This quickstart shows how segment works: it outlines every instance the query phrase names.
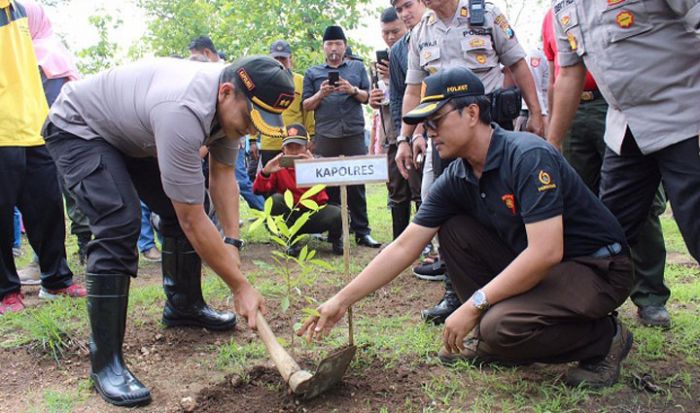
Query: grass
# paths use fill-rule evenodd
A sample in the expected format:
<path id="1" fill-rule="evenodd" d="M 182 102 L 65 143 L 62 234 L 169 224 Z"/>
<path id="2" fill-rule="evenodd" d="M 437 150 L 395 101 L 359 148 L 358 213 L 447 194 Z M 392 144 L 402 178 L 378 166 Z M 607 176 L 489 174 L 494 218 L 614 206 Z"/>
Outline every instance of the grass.
<path id="1" fill-rule="evenodd" d="M 423 372 L 428 378 L 410 392 L 420 395 L 423 404 L 408 396 L 401 406 L 366 401 L 366 410 L 382 412 L 557 412 L 671 412 L 694 411 L 686 406 L 698 406 L 700 358 L 700 268 L 693 265 L 671 213 L 661 216 L 668 252 L 686 260 L 667 264 L 666 280 L 673 292 L 668 305 L 673 319 L 673 327 L 667 331 L 639 326 L 635 321 L 635 307 L 628 301 L 620 310 L 620 316 L 635 334 L 635 346 L 624 366 L 620 383 L 609 389 L 598 391 L 566 388 L 560 381 L 566 366 L 544 366 L 521 368 L 491 368 L 459 363 L 454 368 L 443 368 L 434 356 L 441 343 L 442 328 L 416 322 L 417 307 L 414 314 L 382 313 L 367 315 L 373 304 L 368 299 L 355 305 L 355 337 L 359 350 L 351 368 L 357 375 L 377 366 L 376 360 L 387 369 L 407 368 Z M 0 317 L 0 348 L 30 347 L 60 362 L 62 355 L 75 350 L 76 341 L 85 342 L 89 334 L 84 301 L 59 299 L 30 308 L 20 313 Z M 260 341 L 245 342 L 237 333 L 230 340 L 207 348 L 204 365 L 219 373 L 244 375 L 249 366 L 268 361 L 267 352 Z M 91 395 L 87 379 L 68 389 L 41 388 L 26 412 L 71 412 Z M 159 322 L 164 298 L 162 287 L 156 283 L 131 288 L 129 324 L 136 326 Z M 384 242 L 390 241 L 391 228 L 384 185 L 367 186 L 368 214 L 374 237 Z M 283 287 L 272 271 L 271 261 L 264 258 L 253 262 L 256 269 L 245 274 L 261 293 L 268 297 L 279 297 Z M 342 322 L 321 347 L 298 340 L 297 351 L 301 358 L 321 359 L 323 351 L 347 344 L 347 329 Z M 325 271 L 320 278 L 323 288 L 316 298 L 321 302 L 346 282 L 341 258 L 330 257 L 334 271 Z M 202 289 L 207 300 L 232 304 L 230 292 L 226 285 L 206 268 Z M 649 374 L 662 391 L 655 394 L 635 390 L 631 384 L 633 375 Z M 269 243 L 269 234 L 261 228 L 250 234 L 244 226 L 241 234 L 249 244 Z M 396 283 L 382 292 L 411 301 L 415 299 L 402 285 Z M 69 236 L 67 246 L 71 268 L 78 268 L 74 238 Z M 351 264 L 351 274 L 357 274 L 368 262 L 354 258 Z M 18 268 L 32 260 L 25 244 L 25 252 L 18 262 Z M 322 249 L 328 246 L 311 239 L 312 247 Z M 243 204 L 241 215 L 245 218 L 253 216 Z M 277 303 L 268 303 L 268 309 L 277 309 Z M 426 284 L 426 288 L 440 288 L 435 284 Z M 371 300 L 381 300 L 376 294 Z"/>

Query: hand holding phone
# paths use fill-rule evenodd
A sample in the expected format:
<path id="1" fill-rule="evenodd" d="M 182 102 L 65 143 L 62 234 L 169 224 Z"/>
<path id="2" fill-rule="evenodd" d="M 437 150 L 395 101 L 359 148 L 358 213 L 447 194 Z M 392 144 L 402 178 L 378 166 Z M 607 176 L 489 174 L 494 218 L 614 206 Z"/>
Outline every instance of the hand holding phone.
<path id="1" fill-rule="evenodd" d="M 281 167 L 288 168 L 293 168 L 295 167 L 294 162 L 296 159 L 301 159 L 305 157 L 298 155 L 283 155 L 279 160 L 279 164 Z"/>
<path id="2" fill-rule="evenodd" d="M 329 71 L 328 74 L 328 81 L 331 86 L 336 87 L 338 86 L 339 78 L 340 80 L 339 72 L 337 71 Z"/>

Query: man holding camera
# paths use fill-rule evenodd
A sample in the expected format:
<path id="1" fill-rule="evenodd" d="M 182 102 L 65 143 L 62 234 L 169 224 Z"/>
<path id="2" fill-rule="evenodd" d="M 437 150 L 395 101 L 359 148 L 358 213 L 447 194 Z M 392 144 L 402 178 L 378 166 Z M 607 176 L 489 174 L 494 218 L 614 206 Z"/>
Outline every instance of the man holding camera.
<path id="1" fill-rule="evenodd" d="M 363 63 L 354 60 L 346 61 L 344 57 L 347 44 L 345 34 L 340 26 L 328 26 L 323 37 L 323 49 L 326 59 L 326 63 L 310 67 L 305 74 L 302 100 L 303 110 L 315 111 L 315 153 L 323 157 L 363 155 L 367 153 L 364 137 L 365 124 L 362 105 L 367 103 L 369 98 L 369 79 Z M 351 185 L 347 187 L 348 193 L 348 205 L 351 219 L 350 226 L 355 235 L 357 244 L 377 249 L 382 245 L 371 237 L 367 214 L 367 209 L 364 185 Z M 333 187 L 327 190 L 332 204 L 340 204 L 339 188 Z"/>
<path id="2" fill-rule="evenodd" d="M 411 201 L 416 201 L 416 208 L 420 203 L 420 176 L 413 170 L 408 179 L 404 178 L 399 171 L 395 161 L 397 146 L 396 139 L 398 135 L 399 129 L 392 120 L 392 109 L 387 95 L 391 96 L 393 86 L 389 67 L 391 59 L 386 51 L 378 51 L 376 67 L 377 77 L 383 80 L 384 84 L 389 86 L 383 90 L 375 86 L 370 95 L 370 105 L 378 111 L 379 132 L 385 137 L 384 141 L 387 148 L 387 153 L 389 169 L 389 181 L 387 185 L 392 222 L 393 239 L 397 238 L 410 222 L 411 210 Z M 391 7 L 384 10 L 380 18 L 380 25 L 382 32 L 382 37 L 389 48 L 393 48 L 395 44 L 403 38 L 406 33 L 406 25 L 400 20 L 395 8 Z"/>
<path id="3" fill-rule="evenodd" d="M 424 2 L 429 10 L 413 30 L 409 50 L 406 80 L 407 87 L 404 95 L 402 113 L 406 114 L 416 107 L 422 96 L 421 81 L 427 76 L 447 67 L 464 66 L 471 70 L 482 82 L 495 107 L 494 113 L 503 114 L 502 109 L 520 107 L 520 95 L 512 90 L 503 91 L 504 76 L 501 65 L 510 69 L 530 112 L 527 130 L 544 137 L 544 122 L 533 78 L 525 59 L 526 55 L 506 17 L 494 6 L 483 1 L 467 0 L 431 0 Z M 408 170 L 416 167 L 416 160 L 426 152 L 427 143 L 423 136 L 422 130 L 404 122 L 401 127 L 396 158 L 399 168 L 404 176 L 408 177 Z M 422 311 L 423 318 L 440 324 L 459 304 L 447 274 L 444 298 L 435 307 Z M 421 196 L 426 197 L 432 182 L 442 171 L 449 160 L 442 161 L 430 150 L 425 155 L 431 167 L 424 168 Z M 519 114 L 519 110 L 512 112 L 512 117 L 500 116 L 492 120 L 507 129 L 513 129 L 512 121 Z"/>

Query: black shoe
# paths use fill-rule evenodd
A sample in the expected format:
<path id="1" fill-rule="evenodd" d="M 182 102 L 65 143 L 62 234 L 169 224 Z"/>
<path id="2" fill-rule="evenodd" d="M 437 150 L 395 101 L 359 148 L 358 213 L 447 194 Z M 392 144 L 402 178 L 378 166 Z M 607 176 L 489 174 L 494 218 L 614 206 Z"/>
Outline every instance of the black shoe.
<path id="1" fill-rule="evenodd" d="M 642 306 L 638 307 L 638 317 L 641 323 L 646 326 L 653 326 L 665 328 L 670 328 L 671 323 L 670 316 L 664 305 L 651 305 L 649 306 Z"/>
<path id="2" fill-rule="evenodd" d="M 360 236 L 356 236 L 356 244 L 372 248 L 380 248 L 382 244 L 379 242 L 375 240 L 368 234 Z"/>
<path id="3" fill-rule="evenodd" d="M 166 296 L 166 302 L 163 312 L 162 322 L 167 327 L 187 326 L 219 331 L 235 329 L 236 319 L 235 314 L 228 312 L 219 312 L 209 307 L 203 299 L 201 288 L 201 260 L 185 237 L 180 237 L 165 237 L 163 242 L 162 259 L 163 285 Z"/>
<path id="4" fill-rule="evenodd" d="M 124 337 L 128 303 L 128 294 L 130 279 L 129 275 L 106 275 L 86 274 L 86 281 L 88 292 L 87 305 L 92 334 L 90 343 L 91 371 L 90 375 L 95 388 L 104 400 L 115 405 L 128 407 L 148 404 L 151 400 L 151 393 L 128 369 L 123 359 L 122 346 Z"/>
<path id="5" fill-rule="evenodd" d="M 340 239 L 330 240 L 330 241 L 332 245 L 332 251 L 334 255 L 343 255 L 344 253 L 344 244 L 342 238 L 338 238 Z"/>
<path id="6" fill-rule="evenodd" d="M 300 254 L 303 247 L 298 243 L 286 249 L 286 255 L 293 257 L 298 257 Z"/>
<path id="7" fill-rule="evenodd" d="M 461 303 L 455 292 L 450 288 L 446 288 L 445 293 L 442 299 L 438 304 L 431 308 L 421 311 L 421 317 L 427 322 L 431 322 L 436 325 L 444 324 L 445 320 L 456 310 L 461 306 Z"/>
<path id="8" fill-rule="evenodd" d="M 416 277 L 423 280 L 432 281 L 441 281 L 445 280 L 446 267 L 443 261 L 438 258 L 432 263 L 426 263 L 413 267 L 413 272 Z"/>

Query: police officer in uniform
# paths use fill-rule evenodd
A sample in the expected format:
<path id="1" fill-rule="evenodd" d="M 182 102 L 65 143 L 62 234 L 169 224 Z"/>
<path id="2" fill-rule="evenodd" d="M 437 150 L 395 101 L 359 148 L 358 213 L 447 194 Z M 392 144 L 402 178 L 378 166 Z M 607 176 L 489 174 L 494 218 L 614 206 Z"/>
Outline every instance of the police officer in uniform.
<path id="1" fill-rule="evenodd" d="M 44 132 L 48 148 L 60 173 L 88 218 L 95 238 L 88 246 L 87 274 L 88 310 L 91 327 L 91 377 L 97 390 L 107 402 L 125 407 L 150 402 L 150 391 L 127 369 L 122 356 L 130 278 L 136 276 L 138 260 L 136 244 L 140 228 L 140 197 L 161 219 L 160 228 L 164 238 L 162 265 L 166 301 L 162 322 L 167 326 L 192 326 L 214 330 L 233 329 L 236 321 L 233 313 L 220 313 L 207 306 L 201 293 L 201 256 L 232 290 L 237 312 L 247 317 L 249 326 L 255 327 L 256 312 L 263 307 L 263 298 L 248 282 L 240 270 L 239 210 L 235 166 L 240 136 L 259 131 L 268 134 L 283 133 L 281 113 L 294 98 L 294 87 L 290 73 L 272 58 L 259 56 L 240 59 L 227 67 L 170 59 L 147 60 L 105 71 L 85 80 L 66 84 L 51 110 Z M 210 165 L 209 190 L 225 235 L 223 240 L 203 209 L 205 190 L 199 151 L 202 146 L 208 146 Z"/>
<path id="2" fill-rule="evenodd" d="M 632 334 L 611 312 L 626 300 L 632 284 L 633 272 L 622 230 L 615 218 L 589 190 L 559 152 L 539 137 L 528 133 L 506 131 L 490 121 L 490 102 L 484 95 L 484 86 L 474 74 L 463 66 L 438 71 L 424 80 L 425 96 L 418 107 L 403 117 L 406 123 L 424 122 L 441 158 L 456 158 L 439 178 L 411 224 L 401 236 L 387 247 L 349 284 L 318 308 L 320 315 L 309 320 L 298 333 L 309 333 L 311 337 L 326 333 L 352 304 L 388 283 L 416 258 L 427 241 L 439 231 L 442 251 L 457 292 L 464 303 L 446 320 L 440 359 L 447 364 L 460 360 L 517 364 L 536 362 L 559 363 L 581 361 L 566 377 L 570 385 L 609 386 L 618 380 L 621 362 L 632 347 Z"/>
<path id="3" fill-rule="evenodd" d="M 456 66 L 465 66 L 477 75 L 484 85 L 487 95 L 503 88 L 504 76 L 500 65 L 510 69 L 529 109 L 528 130 L 544 137 L 544 122 L 534 81 L 525 58 L 526 53 L 518 41 L 512 28 L 503 14 L 493 5 L 482 1 L 458 0 L 432 0 L 424 2 L 430 10 L 424 15 L 420 23 L 413 29 L 411 38 L 402 113 L 405 114 L 416 107 L 421 97 L 421 80 L 440 69 Z M 421 152 L 425 152 L 426 145 L 420 126 L 416 131 L 414 126 L 402 123 L 400 135 L 397 139 L 398 148 L 396 157 L 398 166 L 404 176 L 408 177 L 408 169 L 415 168 L 415 161 Z M 441 323 L 459 304 L 447 275 L 445 296 L 435 307 L 423 311 L 422 318 Z M 439 158 L 433 156 L 431 160 L 435 177 L 443 169 Z M 423 175 L 422 196 L 427 196 L 429 184 L 434 177 Z M 512 129 L 512 119 L 506 119 L 500 123 L 508 129 Z M 413 140 L 413 152 L 410 146 Z"/>
<path id="4" fill-rule="evenodd" d="M 650 0 L 646 1 L 616 0 L 589 2 L 578 0 L 562 0 L 553 2 L 554 20 L 561 71 L 555 84 L 553 113 L 547 138 L 555 144 L 560 143 L 570 124 L 578 106 L 586 70 L 591 72 L 608 104 L 605 138 L 606 150 L 601 173 L 600 197 L 620 222 L 630 243 L 634 244 L 647 217 L 660 181 L 667 193 L 678 225 L 691 255 L 700 262 L 700 190 L 700 117 L 697 110 L 700 91 L 700 38 L 697 34 L 700 29 L 700 2 L 696 0 Z"/>

